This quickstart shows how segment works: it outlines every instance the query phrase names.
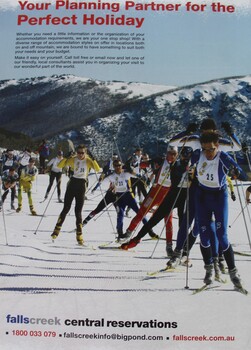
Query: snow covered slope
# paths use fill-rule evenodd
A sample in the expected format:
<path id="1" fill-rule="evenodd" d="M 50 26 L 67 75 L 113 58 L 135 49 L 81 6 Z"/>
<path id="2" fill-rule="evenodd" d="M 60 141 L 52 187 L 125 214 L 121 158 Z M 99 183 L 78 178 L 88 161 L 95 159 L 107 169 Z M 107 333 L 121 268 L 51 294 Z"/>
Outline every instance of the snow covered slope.
<path id="1" fill-rule="evenodd" d="M 123 158 L 131 153 L 136 147 L 141 146 L 149 153 L 155 154 L 166 148 L 167 141 L 176 133 L 185 129 L 189 122 L 194 121 L 198 123 L 205 117 L 213 117 L 216 121 L 220 130 L 222 121 L 230 121 L 241 141 L 251 142 L 251 76 L 225 78 L 178 88 L 170 86 L 162 86 L 140 83 L 131 83 L 108 81 L 101 81 L 67 75 L 55 76 L 49 77 L 41 77 L 28 79 L 0 81 L 0 102 L 1 110 L 0 115 L 2 127 L 9 130 L 23 132 L 36 139 L 49 138 L 53 145 L 66 137 L 72 138 L 74 143 L 85 143 L 98 155 L 99 159 L 107 159 L 110 155 L 116 138 Z"/>

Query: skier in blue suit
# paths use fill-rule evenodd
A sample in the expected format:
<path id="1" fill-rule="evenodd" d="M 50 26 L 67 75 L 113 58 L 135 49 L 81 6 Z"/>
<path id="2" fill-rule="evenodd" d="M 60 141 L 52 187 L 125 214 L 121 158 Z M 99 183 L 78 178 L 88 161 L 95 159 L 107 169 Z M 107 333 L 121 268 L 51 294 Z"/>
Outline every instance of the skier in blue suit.
<path id="1" fill-rule="evenodd" d="M 215 218 L 216 233 L 228 267 L 231 280 L 237 288 L 242 288 L 241 281 L 236 269 L 233 250 L 228 238 L 227 230 L 228 224 L 228 206 L 227 175 L 230 173 L 233 178 L 237 178 L 241 180 L 247 180 L 247 176 L 233 159 L 226 153 L 219 150 L 219 135 L 215 132 L 206 132 L 200 138 L 202 149 L 194 152 L 191 161 L 191 166 L 196 166 L 196 176 L 198 183 L 196 190 L 196 212 L 198 217 L 198 221 L 201 243 L 200 247 L 205 265 L 206 273 L 204 280 L 205 284 L 212 283 L 213 262 L 210 242 L 211 220 L 213 214 Z"/>
<path id="2" fill-rule="evenodd" d="M 187 215 L 184 215 L 184 219 L 178 231 L 176 247 L 174 251 L 174 257 L 167 263 L 171 267 L 175 267 L 180 261 L 181 250 L 183 249 L 183 255 L 182 262 L 188 263 L 187 256 L 187 252 L 190 251 L 199 234 L 199 230 L 197 216 L 195 212 L 195 196 L 197 181 L 195 180 L 190 188 L 189 201 L 189 222 L 187 225 Z M 197 129 L 197 124 L 193 123 L 188 125 L 187 130 L 173 137 L 169 143 L 182 146 L 190 146 L 194 151 L 200 149 L 201 149 L 200 136 L 195 134 L 189 135 Z M 216 234 L 215 222 L 212 219 L 211 226 L 211 247 L 214 261 L 215 275 L 216 278 L 220 278 L 220 269 L 225 272 L 224 259 L 222 255 L 222 249 L 219 244 Z M 219 150 L 226 152 L 241 150 L 241 144 L 229 123 L 225 122 L 221 124 L 230 139 L 219 137 Z M 202 134 L 208 131 L 217 131 L 217 127 L 213 118 L 206 118 L 201 121 L 200 130 L 201 134 Z M 192 224 L 194 219 L 194 224 L 193 228 L 189 234 L 186 246 L 184 246 L 187 236 L 187 227 Z M 235 201 L 234 192 L 231 193 L 231 198 Z"/>

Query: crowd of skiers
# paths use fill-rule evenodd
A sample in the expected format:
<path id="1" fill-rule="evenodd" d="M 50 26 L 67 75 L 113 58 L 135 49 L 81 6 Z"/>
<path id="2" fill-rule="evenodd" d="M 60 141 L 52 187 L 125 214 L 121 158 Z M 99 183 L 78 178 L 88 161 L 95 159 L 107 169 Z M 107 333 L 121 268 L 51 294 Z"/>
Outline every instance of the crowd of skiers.
<path id="1" fill-rule="evenodd" d="M 48 186 L 45 193 L 46 200 L 56 178 L 58 201 L 64 205 L 51 236 L 53 240 L 57 238 L 74 199 L 75 199 L 76 237 L 78 243 L 83 245 L 83 226 L 110 204 L 113 203 L 117 213 L 116 227 L 120 248 L 126 250 L 138 245 L 147 232 L 153 240 L 161 238 L 152 229 L 163 219 L 165 224 L 166 252 L 169 259 L 167 267 L 174 268 L 182 262 L 189 263 L 188 255 L 198 235 L 200 238 L 200 247 L 206 273 L 204 280 L 205 284 L 211 284 L 213 280 L 213 272 L 217 278 L 220 271 L 225 268 L 223 261 L 227 264 L 230 277 L 236 288 L 243 288 L 236 268 L 233 250 L 228 238 L 228 192 L 233 200 L 236 200 L 232 181 L 247 181 L 248 177 L 237 163 L 234 152 L 242 150 L 242 146 L 229 123 L 222 123 L 222 127 L 228 138 L 221 137 L 214 120 L 206 117 L 199 126 L 194 123 L 189 124 L 186 130 L 170 139 L 165 156 L 150 157 L 139 148 L 123 163 L 117 154 L 113 154 L 108 163 L 104 166 L 92 193 L 101 190 L 102 199 L 96 208 L 83 220 L 82 211 L 85 199 L 89 173 L 92 169 L 97 173 L 101 171 L 97 161 L 84 145 L 79 145 L 68 157 L 64 157 L 63 152 L 58 149 L 57 156 L 46 162 L 49 157 L 49 149 L 45 140 L 38 149 L 40 164 L 39 173 L 50 173 Z M 1 162 L 2 172 L 2 185 L 1 208 L 8 193 L 11 192 L 11 209 L 15 209 L 16 186 L 18 190 L 18 213 L 22 208 L 22 192 L 27 193 L 31 215 L 36 215 L 32 199 L 32 183 L 39 172 L 29 149 L 25 149 L 22 153 L 16 156 L 12 150 L 7 150 L 2 156 Z M 173 250 L 173 233 L 172 214 L 174 208 L 177 208 L 179 226 L 175 248 Z M 61 195 L 61 177 L 63 168 L 70 169 L 70 175 L 63 201 Z M 128 227 L 124 229 L 124 217 L 130 208 L 136 213 Z M 251 185 L 245 191 L 246 204 L 250 204 Z M 143 224 L 136 236 L 133 235 L 142 220 Z M 100 183 L 108 189 L 103 193 Z M 148 213 L 152 213 L 150 219 L 146 217 Z"/>
<path id="2" fill-rule="evenodd" d="M 32 215 L 37 215 L 33 205 L 32 194 L 32 185 L 38 173 L 44 173 L 46 168 L 46 159 L 48 159 L 50 152 L 48 143 L 44 139 L 38 149 L 33 153 L 29 148 L 25 148 L 22 152 L 16 152 L 12 149 L 8 149 L 2 152 L 0 163 L 2 187 L 3 194 L 1 192 L 0 210 L 2 210 L 2 206 L 9 192 L 11 192 L 11 209 L 20 212 L 22 208 L 22 196 L 23 192 L 27 192 L 29 207 Z M 18 200 L 18 206 L 16 209 L 14 203 L 16 196 Z M 35 164 L 38 158 L 40 163 L 39 169 Z"/>

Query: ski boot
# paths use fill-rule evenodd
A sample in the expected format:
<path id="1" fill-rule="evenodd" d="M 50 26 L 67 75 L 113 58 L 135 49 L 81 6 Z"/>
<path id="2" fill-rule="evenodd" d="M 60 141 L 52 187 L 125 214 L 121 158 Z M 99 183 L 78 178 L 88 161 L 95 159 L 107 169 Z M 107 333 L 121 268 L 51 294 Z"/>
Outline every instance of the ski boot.
<path id="1" fill-rule="evenodd" d="M 124 235 L 123 235 L 125 240 L 131 239 L 130 238 L 132 235 L 132 231 L 131 231 L 127 229 Z"/>
<path id="2" fill-rule="evenodd" d="M 219 268 L 221 272 L 221 273 L 225 274 L 226 272 L 226 270 L 224 262 L 224 258 L 225 257 L 221 256 L 219 258 Z"/>
<path id="3" fill-rule="evenodd" d="M 235 268 L 229 271 L 230 278 L 232 282 L 236 288 L 241 289 L 243 288 L 241 282 L 240 276 L 238 274 L 237 268 Z"/>
<path id="4" fill-rule="evenodd" d="M 18 205 L 18 209 L 17 207 L 16 211 L 18 213 L 21 211 L 22 207 L 23 206 Z"/>
<path id="5" fill-rule="evenodd" d="M 133 231 L 128 230 L 127 229 L 124 235 L 123 232 L 123 231 L 118 230 L 118 242 L 122 241 L 126 241 L 129 240 L 130 236 L 131 238 L 132 232 Z"/>
<path id="6" fill-rule="evenodd" d="M 220 273 L 219 262 L 218 257 L 213 257 L 213 261 L 215 276 L 215 280 L 220 280 L 221 276 L 220 278 Z"/>
<path id="7" fill-rule="evenodd" d="M 86 225 L 95 215 L 94 215 L 90 213 L 83 221 L 82 226 Z"/>
<path id="8" fill-rule="evenodd" d="M 63 203 L 63 201 L 59 196 L 58 199 L 58 203 Z"/>
<path id="9" fill-rule="evenodd" d="M 77 226 L 76 233 L 76 239 L 79 245 L 83 245 L 84 243 L 82 232 L 82 224 L 78 224 Z"/>
<path id="10" fill-rule="evenodd" d="M 192 263 L 190 259 L 189 259 L 187 255 L 183 255 L 180 261 L 180 265 L 185 266 L 192 267 Z"/>
<path id="11" fill-rule="evenodd" d="M 120 248 L 123 250 L 127 250 L 132 248 L 136 246 L 137 246 L 137 245 L 140 241 L 141 240 L 135 237 L 134 238 L 127 242 L 122 244 Z"/>
<path id="12" fill-rule="evenodd" d="M 51 235 L 52 240 L 56 239 L 58 236 L 60 232 L 61 228 L 61 226 L 57 225 L 56 225 L 52 234 Z"/>
<path id="13" fill-rule="evenodd" d="M 151 230 L 149 232 L 150 237 L 154 240 L 158 240 L 159 238 L 160 237 Z"/>
<path id="14" fill-rule="evenodd" d="M 33 216 L 36 216 L 37 214 L 33 207 L 34 206 L 30 206 L 30 211 Z"/>
<path id="15" fill-rule="evenodd" d="M 209 265 L 204 265 L 205 271 L 206 269 L 206 274 L 203 281 L 204 281 L 205 284 L 208 285 L 213 283 L 213 278 L 212 280 L 214 265 L 212 264 L 207 264 Z"/>
<path id="16" fill-rule="evenodd" d="M 167 256 L 170 260 L 173 256 L 173 252 L 174 254 L 172 247 L 172 242 L 167 242 L 166 245 L 166 250 Z"/>
<path id="17" fill-rule="evenodd" d="M 173 252 L 173 256 L 171 258 L 167 263 L 167 268 L 175 268 L 180 264 L 181 256 L 181 251 L 180 251 L 176 249 Z"/>
<path id="18" fill-rule="evenodd" d="M 123 232 L 123 230 L 119 229 L 117 229 L 117 235 L 118 233 L 117 240 L 118 242 L 123 241 L 125 238 Z"/>

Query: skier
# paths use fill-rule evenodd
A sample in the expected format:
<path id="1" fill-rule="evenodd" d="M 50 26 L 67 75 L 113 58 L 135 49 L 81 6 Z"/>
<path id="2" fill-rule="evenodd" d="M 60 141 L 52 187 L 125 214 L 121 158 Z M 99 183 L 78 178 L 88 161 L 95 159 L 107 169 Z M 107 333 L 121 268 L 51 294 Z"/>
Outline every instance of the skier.
<path id="1" fill-rule="evenodd" d="M 22 208 L 22 192 L 24 191 L 27 193 L 28 201 L 30 209 L 32 215 L 37 215 L 35 209 L 34 211 L 31 188 L 32 190 L 32 181 L 33 183 L 38 172 L 38 170 L 36 166 L 35 165 L 35 159 L 31 157 L 29 160 L 29 164 L 25 167 L 22 169 L 19 182 L 18 195 L 18 207 L 15 212 L 20 212 Z"/>
<path id="2" fill-rule="evenodd" d="M 40 173 L 43 175 L 46 167 L 45 163 L 49 156 L 50 152 L 49 146 L 45 138 L 39 146 L 38 151 L 39 155 L 40 169 Z"/>
<path id="3" fill-rule="evenodd" d="M 116 210 L 117 210 L 116 198 L 116 194 L 114 190 L 114 188 L 110 182 L 110 185 L 104 196 L 95 209 L 91 211 L 89 215 L 83 220 L 83 225 L 85 225 L 105 208 L 110 204 L 113 203 Z M 110 175 L 114 172 L 114 167 L 113 162 L 119 160 L 119 159 L 118 155 L 114 153 L 112 157 L 104 167 L 102 172 L 99 178 L 98 182 L 92 191 L 93 194 L 97 188 L 100 187 L 102 181 L 103 181 Z M 127 170 L 132 172 L 132 169 Z"/>
<path id="4" fill-rule="evenodd" d="M 249 204 L 251 203 L 250 197 L 251 195 L 251 186 L 249 186 L 246 190 L 246 203 Z"/>
<path id="5" fill-rule="evenodd" d="M 149 154 L 145 153 L 143 153 L 140 165 L 141 171 L 141 178 L 144 183 L 147 193 L 148 195 L 148 188 L 150 188 L 152 184 L 152 182 L 150 182 L 154 179 L 155 175 L 153 171 L 154 167 L 152 162 L 150 159 Z M 141 205 L 144 199 L 144 197 L 141 193 L 139 200 L 139 201 Z M 143 168 L 142 168 L 141 164 L 143 163 L 147 165 Z"/>
<path id="6" fill-rule="evenodd" d="M 124 213 L 126 206 L 130 207 L 136 214 L 139 210 L 138 206 L 132 192 L 131 188 L 130 179 L 133 178 L 137 178 L 137 175 L 124 170 L 123 170 L 121 161 L 116 159 L 113 163 L 114 169 L 114 173 L 105 178 L 110 181 L 116 195 L 117 215 L 117 227 L 118 239 L 120 240 L 128 238 L 127 234 L 123 234 L 123 223 Z M 142 220 L 145 224 L 147 222 L 146 218 L 142 218 Z M 154 234 L 151 230 L 149 234 Z"/>
<path id="7" fill-rule="evenodd" d="M 49 184 L 47 189 L 46 192 L 44 199 L 47 199 L 52 186 L 55 179 L 56 179 L 57 187 L 58 202 L 60 203 L 64 203 L 63 202 L 61 198 L 61 182 L 62 172 L 62 168 L 59 168 L 58 165 L 63 158 L 63 153 L 62 151 L 58 151 L 57 154 L 57 156 L 51 159 L 48 163 L 45 172 L 49 172 L 49 176 L 50 176 L 49 180 Z"/>
<path id="8" fill-rule="evenodd" d="M 100 169 L 98 164 L 94 158 L 92 160 L 87 154 L 87 148 L 83 145 L 79 145 L 77 148 L 77 154 L 75 155 L 72 154 L 69 158 L 63 158 L 58 165 L 59 168 L 61 168 L 69 166 L 73 172 L 68 183 L 64 199 L 64 206 L 62 211 L 60 214 L 53 232 L 51 235 L 52 239 L 56 239 L 60 232 L 63 223 L 67 215 L 70 210 L 73 199 L 75 199 L 75 206 L 76 228 L 76 237 L 78 244 L 83 245 L 82 224 L 82 209 L 84 204 L 86 187 L 87 180 L 90 169 L 94 169 L 97 173 Z"/>
<path id="9" fill-rule="evenodd" d="M 210 240 L 210 230 L 212 214 L 214 214 L 216 222 L 216 233 L 228 267 L 230 278 L 234 285 L 241 290 L 242 284 L 235 265 L 234 255 L 232 247 L 228 240 L 227 230 L 228 224 L 228 197 L 226 179 L 227 172 L 231 170 L 232 176 L 241 180 L 247 180 L 247 176 L 233 159 L 226 153 L 219 150 L 219 136 L 216 132 L 212 131 L 211 132 L 203 133 L 200 139 L 202 150 L 197 150 L 192 157 L 191 162 L 191 166 L 196 165 L 196 176 L 198 181 L 198 185 L 196 189 L 196 212 L 198 216 L 198 222 L 200 233 L 201 244 L 200 245 L 206 272 L 204 284 L 212 284 L 213 261 Z"/>
<path id="10" fill-rule="evenodd" d="M 195 195 L 197 183 L 195 178 L 189 191 L 189 223 L 187 223 L 187 214 L 184 215 L 184 221 L 181 225 L 178 231 L 177 238 L 176 247 L 174 251 L 174 255 L 168 263 L 169 267 L 176 267 L 180 262 L 180 250 L 183 248 L 183 256 L 182 263 L 188 263 L 186 256 L 186 251 L 190 251 L 199 234 L 199 230 L 195 210 Z M 196 131 L 197 129 L 197 124 L 193 123 L 188 125 L 186 132 L 181 133 L 170 140 L 171 144 L 190 145 L 195 150 L 201 148 L 200 140 L 198 135 L 192 135 L 188 136 L 189 132 Z M 212 244 L 211 247 L 213 252 L 215 272 L 218 277 L 220 272 L 219 267 L 223 273 L 225 270 L 224 263 L 224 259 L 222 255 L 222 250 L 219 246 L 216 234 L 215 224 L 212 220 L 211 227 L 211 240 Z M 231 142 L 225 138 L 219 137 L 219 149 L 227 152 L 241 148 L 241 145 L 231 126 L 226 121 L 223 125 L 226 131 L 231 138 Z M 200 130 L 201 134 L 209 131 L 213 131 L 217 132 L 217 127 L 215 121 L 211 118 L 204 118 L 201 123 Z M 192 223 L 195 218 L 193 230 L 189 234 L 188 240 L 189 244 L 188 249 L 184 249 L 184 245 L 187 234 L 187 229 Z M 232 193 L 232 198 L 234 198 L 234 193 Z M 185 133 L 187 136 L 183 137 Z"/>
<path id="11" fill-rule="evenodd" d="M 177 147 L 169 146 L 167 149 L 166 157 L 164 159 L 160 157 L 152 160 L 151 159 L 151 163 L 158 164 L 158 168 L 153 185 L 140 207 L 140 209 L 135 217 L 131 221 L 129 226 L 126 231 L 126 234 L 130 237 L 132 233 L 136 228 L 144 216 L 154 207 L 160 205 L 170 189 L 171 184 L 171 180 L 170 176 L 171 168 L 176 161 L 178 153 Z M 172 240 L 173 232 L 172 217 L 172 213 L 165 216 L 166 236 L 166 248 L 167 256 L 171 257 L 173 252 L 172 249 Z M 145 162 L 141 162 L 141 167 L 145 167 L 149 165 L 149 161 Z"/>
<path id="12" fill-rule="evenodd" d="M 31 157 L 31 150 L 29 148 L 25 148 L 23 152 L 18 155 L 18 165 L 19 163 L 18 169 L 18 173 L 20 177 L 21 173 L 21 172 L 24 167 L 25 167 L 29 164 L 29 160 Z"/>
<path id="13" fill-rule="evenodd" d="M 190 189 L 189 202 L 189 218 L 190 216 L 189 225 L 190 226 L 192 220 L 195 219 L 193 228 L 189 234 L 187 241 L 185 238 L 187 231 L 187 212 L 184 216 L 184 219 L 177 234 L 177 240 L 175 252 L 180 251 L 184 241 L 185 241 L 182 251 L 182 257 L 180 261 L 182 265 L 190 264 L 188 257 L 188 255 L 193 246 L 194 245 L 199 234 L 199 229 L 197 216 L 194 218 L 195 212 L 195 195 L 197 182 L 196 179 L 193 179 L 193 183 Z M 226 273 L 223 254 L 222 249 L 219 244 L 216 234 L 215 219 L 213 218 L 211 222 L 211 229 L 210 236 L 212 253 L 216 279 L 220 279 L 220 272 Z M 231 199 L 234 201 L 236 200 L 233 184 L 231 179 L 228 175 L 226 178 L 230 192 Z M 179 262 L 175 254 L 169 262 L 169 267 L 175 267 Z"/>
<path id="14" fill-rule="evenodd" d="M 187 192 L 187 186 L 189 186 L 189 182 L 187 178 L 188 174 L 187 169 L 189 161 L 189 157 L 183 156 L 181 152 L 181 158 L 175 162 L 171 168 L 170 176 L 171 180 L 171 185 L 170 189 L 161 203 L 158 208 L 150 219 L 141 229 L 136 236 L 129 241 L 121 245 L 121 249 L 127 250 L 136 246 L 149 230 L 159 223 L 165 216 L 169 217 L 173 209 L 176 208 L 178 209 L 179 221 L 181 222 L 182 220 L 186 198 Z"/>
<path id="15" fill-rule="evenodd" d="M 4 191 L 4 192 L 2 196 L 2 203 L 0 203 L 0 211 L 2 208 L 2 206 L 9 192 L 10 189 L 11 191 L 11 209 L 15 210 L 14 202 L 16 194 L 16 184 L 18 180 L 19 177 L 17 172 L 16 172 L 14 167 L 11 167 L 3 172 L 2 179 L 2 187 Z"/>
<path id="16" fill-rule="evenodd" d="M 142 158 L 142 150 L 141 148 L 137 148 L 132 156 L 127 160 L 126 165 L 127 166 L 133 169 L 134 173 L 139 176 L 137 177 L 139 178 L 132 178 L 131 181 L 132 191 L 134 195 L 134 198 L 136 195 L 136 189 L 139 199 L 144 198 L 147 196 L 146 186 L 142 178 L 141 170 L 140 165 Z"/>
<path id="17" fill-rule="evenodd" d="M 106 192 L 104 197 L 99 203 L 95 209 L 91 211 L 89 215 L 84 219 L 83 224 L 84 225 L 85 225 L 93 218 L 98 214 L 111 203 L 114 203 L 114 206 L 117 212 L 118 205 L 117 207 L 117 199 L 115 189 L 112 183 L 111 182 L 108 189 Z M 105 167 L 104 167 L 98 183 L 95 187 L 94 190 L 100 186 L 101 182 L 114 172 L 114 165 L 109 161 Z M 134 173 L 133 172 L 132 168 L 127 168 L 124 166 L 122 166 L 122 169 L 130 173 Z M 113 162 L 119 161 L 119 160 L 117 155 L 113 155 Z"/>
<path id="18" fill-rule="evenodd" d="M 15 154 L 14 156 L 14 151 L 11 149 L 7 149 L 5 153 L 3 154 L 1 162 L 2 162 L 2 170 L 3 172 L 8 169 L 13 168 L 13 167 L 16 168 L 18 167 L 17 158 Z"/>

